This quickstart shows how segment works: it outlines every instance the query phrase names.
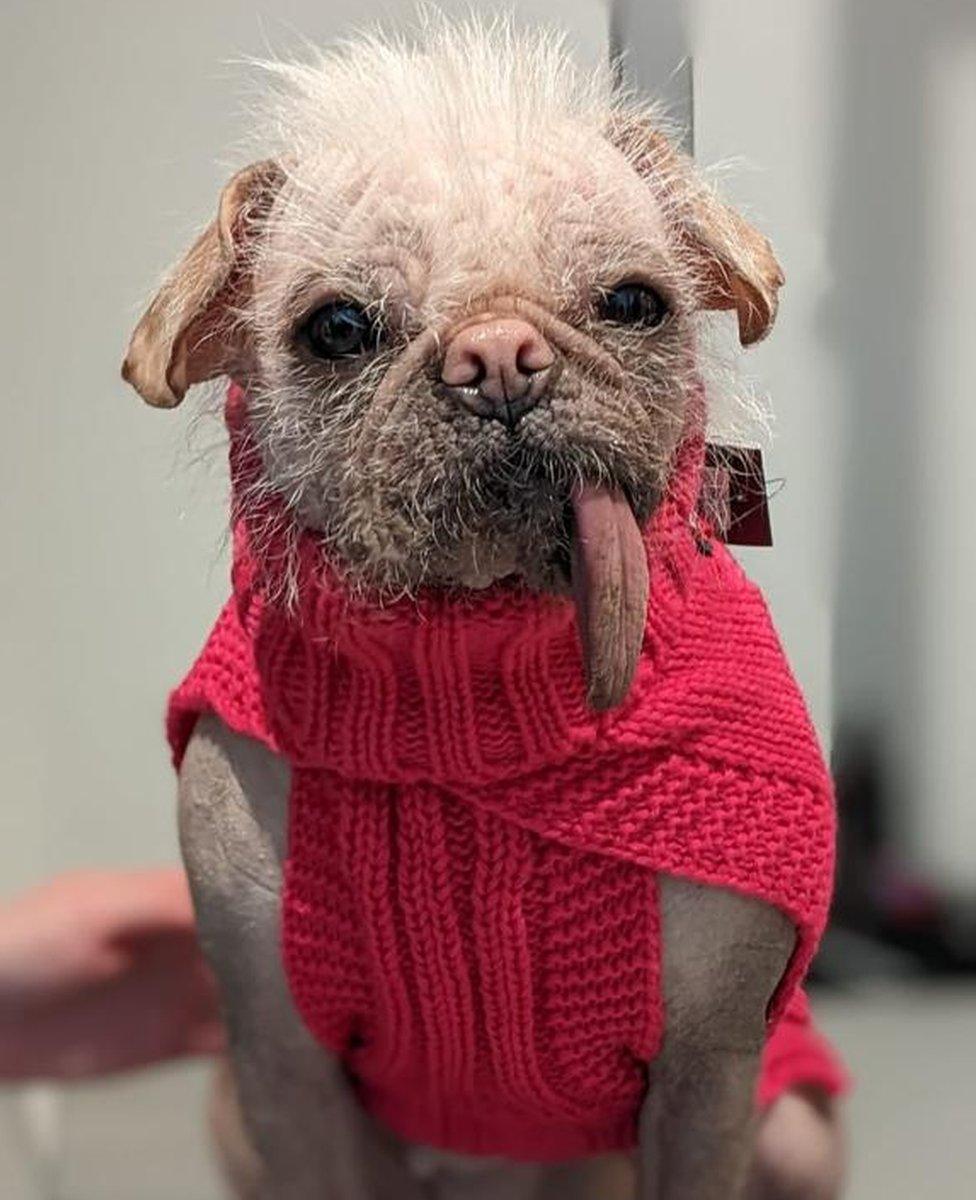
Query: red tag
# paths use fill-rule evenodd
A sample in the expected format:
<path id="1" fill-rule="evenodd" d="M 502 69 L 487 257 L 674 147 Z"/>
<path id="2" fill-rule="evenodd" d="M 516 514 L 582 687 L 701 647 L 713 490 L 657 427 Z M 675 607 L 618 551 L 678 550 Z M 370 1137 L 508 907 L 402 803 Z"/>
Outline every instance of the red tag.
<path id="1" fill-rule="evenodd" d="M 767 489 L 761 450 L 756 448 L 731 446 L 709 443 L 705 447 L 705 460 L 699 504 L 699 515 L 710 525 L 721 540 L 730 545 L 772 546 L 772 538 Z"/>

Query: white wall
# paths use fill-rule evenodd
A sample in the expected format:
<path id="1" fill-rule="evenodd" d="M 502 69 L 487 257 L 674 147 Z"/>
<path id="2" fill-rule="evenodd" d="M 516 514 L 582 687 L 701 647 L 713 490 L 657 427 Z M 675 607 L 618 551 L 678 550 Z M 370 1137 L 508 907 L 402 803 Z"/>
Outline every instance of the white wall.
<path id="1" fill-rule="evenodd" d="M 6 0 L 0 11 L 0 157 L 3 179 L 0 237 L 3 437 L 0 441 L 0 599 L 5 631 L 0 654 L 0 753 L 6 786 L 0 808 L 0 894 L 67 865 L 168 860 L 175 855 L 173 781 L 166 759 L 161 720 L 165 694 L 189 664 L 227 591 L 221 541 L 227 511 L 221 430 L 208 420 L 187 446 L 194 404 L 169 414 L 147 410 L 117 376 L 127 336 L 155 280 L 210 215 L 235 155 L 248 76 L 230 60 L 288 49 L 301 36 L 317 42 L 384 13 L 401 20 L 414 6 L 373 0 L 341 5 L 313 0 L 173 0 L 163 5 L 112 0 Z M 606 53 L 605 11 L 599 0 L 534 0 L 517 6 L 525 18 L 558 19 L 583 53 L 594 60 Z"/>
<path id="2" fill-rule="evenodd" d="M 972 618 L 976 587 L 970 520 L 973 422 L 971 350 L 976 304 L 972 283 L 976 189 L 973 155 L 976 138 L 976 10 L 967 0 L 941 0 L 921 6 L 909 0 L 866 0 L 839 10 L 835 33 L 837 120 L 831 168 L 831 247 L 838 266 L 838 284 L 823 322 L 843 371 L 842 470 L 835 650 L 839 725 L 858 734 L 890 802 L 890 832 L 903 857 L 952 887 L 972 887 L 976 836 L 976 806 L 973 801 L 976 649 Z"/>
<path id="3" fill-rule="evenodd" d="M 718 0 L 694 0 L 688 5 L 694 60 L 696 151 L 704 163 L 741 155 L 751 169 L 730 171 L 725 191 L 754 213 L 780 253 L 787 275 L 779 322 L 770 341 L 743 360 L 770 395 L 776 419 L 769 474 L 787 482 L 772 504 L 775 549 L 742 553 L 747 569 L 765 588 L 824 740 L 868 754 L 887 805 L 888 832 L 904 859 L 951 887 L 971 888 L 976 847 L 976 635 L 976 572 L 970 517 L 976 424 L 970 362 L 976 303 L 972 280 L 976 249 L 976 7 L 964 0 L 862 0 L 847 4 L 831 0 L 753 0 L 747 10 Z"/>
<path id="4" fill-rule="evenodd" d="M 917 583 L 921 620 L 919 723 L 911 732 L 918 753 L 910 783 L 916 801 L 905 824 L 923 866 L 958 888 L 972 887 L 976 857 L 976 640 L 976 563 L 972 525 L 973 480 L 976 469 L 976 415 L 972 363 L 976 310 L 973 277 L 976 266 L 976 14 L 971 15 L 967 33 L 950 26 L 937 34 L 924 58 L 925 118 L 923 134 L 930 151 L 921 234 L 925 248 L 925 269 L 919 283 L 919 322 L 923 336 L 917 383 L 918 475 L 922 501 L 917 512 L 918 564 Z"/>
<path id="5" fill-rule="evenodd" d="M 788 6 L 771 0 L 752 0 L 745 20 L 742 7 L 712 0 L 689 4 L 693 58 L 696 156 L 703 165 L 729 164 L 722 174 L 722 189 L 771 239 L 787 274 L 779 318 L 769 341 L 743 355 L 741 368 L 769 398 L 774 417 L 774 438 L 765 459 L 769 480 L 786 480 L 771 502 L 774 548 L 739 551 L 747 570 L 766 590 L 776 621 L 825 743 L 829 745 L 832 726 L 831 638 L 837 476 L 836 430 L 838 391 L 835 367 L 820 328 L 820 314 L 833 279 L 827 233 L 830 212 L 828 170 L 833 130 L 832 0 L 793 0 Z"/>

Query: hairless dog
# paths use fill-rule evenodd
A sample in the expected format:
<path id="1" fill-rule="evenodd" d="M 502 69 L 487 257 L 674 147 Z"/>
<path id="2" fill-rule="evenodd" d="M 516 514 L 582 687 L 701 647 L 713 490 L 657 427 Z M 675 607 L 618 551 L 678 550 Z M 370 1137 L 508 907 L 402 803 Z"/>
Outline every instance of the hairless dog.
<path id="1" fill-rule="evenodd" d="M 640 1197 L 644 1200 L 834 1197 L 840 1184 L 836 1065 L 803 1018 L 800 985 L 829 903 L 832 805 L 816 742 L 762 605 L 696 507 L 707 409 L 701 327 L 708 313 L 731 311 L 744 346 L 770 331 L 783 276 L 767 240 L 721 201 L 663 131 L 655 109 L 617 91 L 610 69 L 584 72 L 552 34 L 433 20 L 411 42 L 364 38 L 306 64 L 271 66 L 270 153 L 227 183 L 216 217 L 166 281 L 134 333 L 123 374 L 152 406 L 175 407 L 193 384 L 228 376 L 235 533 L 234 596 L 170 712 L 170 735 L 180 772 L 180 832 L 203 945 L 219 979 L 232 1056 L 220 1079 L 217 1125 L 239 1194 L 268 1199 Z M 786 1028 L 807 1041 L 792 1057 L 775 1049 Z"/>

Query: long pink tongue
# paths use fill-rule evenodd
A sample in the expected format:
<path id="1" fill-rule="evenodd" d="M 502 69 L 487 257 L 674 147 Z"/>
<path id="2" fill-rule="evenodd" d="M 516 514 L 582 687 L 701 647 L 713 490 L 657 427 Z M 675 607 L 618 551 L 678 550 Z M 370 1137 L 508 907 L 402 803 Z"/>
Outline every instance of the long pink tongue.
<path id="1" fill-rule="evenodd" d="M 587 687 L 587 700 L 591 708 L 600 712 L 619 705 L 628 693 L 635 672 L 643 639 L 649 586 L 646 556 L 642 537 L 630 505 L 618 490 L 584 484 L 571 495 L 574 517 L 572 577 Z"/>

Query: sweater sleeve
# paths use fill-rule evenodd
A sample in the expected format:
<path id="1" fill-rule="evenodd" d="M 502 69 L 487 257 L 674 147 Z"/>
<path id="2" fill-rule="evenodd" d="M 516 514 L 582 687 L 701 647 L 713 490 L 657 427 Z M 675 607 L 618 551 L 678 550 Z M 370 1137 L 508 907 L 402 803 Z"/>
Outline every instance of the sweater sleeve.
<path id="1" fill-rule="evenodd" d="M 760 1108 L 765 1109 L 786 1091 L 799 1088 L 811 1088 L 832 1097 L 844 1094 L 850 1088 L 850 1080 L 835 1050 L 814 1024 L 807 995 L 802 988 L 797 988 L 793 993 L 781 1017 L 775 1025 L 764 1048 L 758 1087 L 758 1101 Z"/>
<path id="2" fill-rule="evenodd" d="M 185 679 L 170 695 L 166 716 L 166 730 L 174 765 L 179 767 L 197 719 L 202 713 L 212 712 L 236 732 L 260 741 L 274 751 L 279 750 L 265 715 L 261 684 L 254 660 L 252 640 L 242 626 L 235 601 L 227 603 L 209 636 L 204 648 Z"/>

